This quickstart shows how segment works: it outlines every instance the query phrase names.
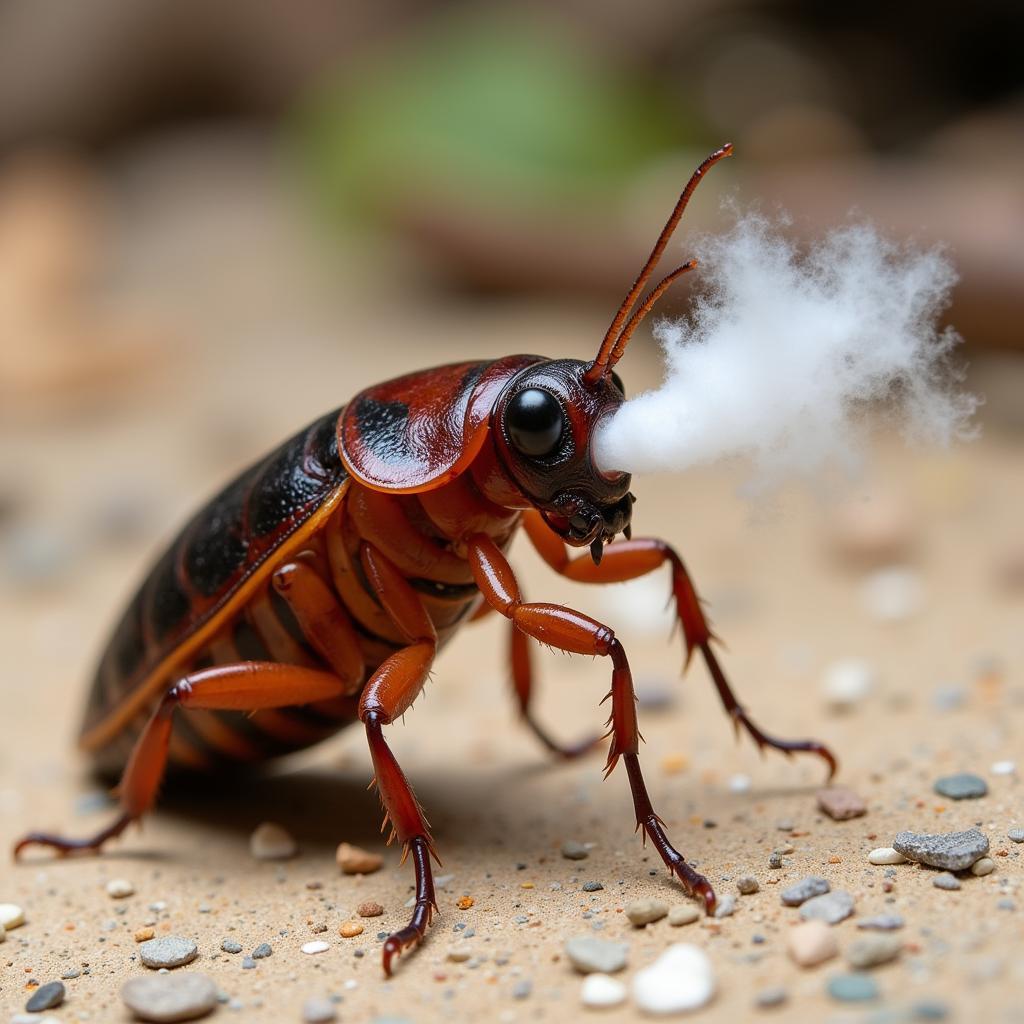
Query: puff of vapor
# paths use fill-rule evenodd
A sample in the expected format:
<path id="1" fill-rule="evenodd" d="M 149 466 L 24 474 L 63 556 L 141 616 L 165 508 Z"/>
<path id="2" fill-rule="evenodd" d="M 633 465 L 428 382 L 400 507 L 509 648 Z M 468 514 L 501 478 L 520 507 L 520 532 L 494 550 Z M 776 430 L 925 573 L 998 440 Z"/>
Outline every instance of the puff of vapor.
<path id="1" fill-rule="evenodd" d="M 885 399 L 885 414 L 896 416 L 908 438 L 944 443 L 970 433 L 969 422 L 978 400 L 959 391 L 949 356 L 960 339 L 952 329 L 938 330 L 937 322 L 957 277 L 943 252 L 895 246 L 866 224 L 839 228 L 804 253 L 780 233 L 780 226 L 757 214 L 746 214 L 723 236 L 699 241 L 697 251 L 707 288 L 684 321 L 660 323 L 654 328 L 668 363 L 661 387 L 631 399 L 598 428 L 594 444 L 595 463 L 606 471 L 646 472 L 676 470 L 740 455 L 753 461 L 756 486 L 770 486 L 786 476 L 806 474 L 830 462 L 854 465 L 868 405 Z"/>

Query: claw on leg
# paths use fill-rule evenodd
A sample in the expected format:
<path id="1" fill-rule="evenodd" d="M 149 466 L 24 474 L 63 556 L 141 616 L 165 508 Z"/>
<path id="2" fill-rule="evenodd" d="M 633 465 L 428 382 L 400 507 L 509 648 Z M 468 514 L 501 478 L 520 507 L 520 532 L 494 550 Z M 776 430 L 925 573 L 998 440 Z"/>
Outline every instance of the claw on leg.
<path id="1" fill-rule="evenodd" d="M 430 861 L 431 853 L 430 844 L 425 837 L 419 836 L 409 840 L 409 852 L 413 859 L 416 881 L 416 900 L 409 924 L 388 936 L 383 947 L 383 968 L 387 976 L 391 976 L 393 959 L 422 941 L 437 908 Z"/>

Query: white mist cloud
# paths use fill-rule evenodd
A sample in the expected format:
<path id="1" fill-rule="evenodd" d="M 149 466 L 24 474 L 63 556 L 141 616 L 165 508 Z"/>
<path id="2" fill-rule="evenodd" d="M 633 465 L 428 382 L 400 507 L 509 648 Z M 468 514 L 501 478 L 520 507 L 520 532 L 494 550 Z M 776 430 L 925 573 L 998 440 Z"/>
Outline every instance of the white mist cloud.
<path id="1" fill-rule="evenodd" d="M 677 470 L 738 455 L 752 460 L 756 484 L 763 486 L 837 462 L 849 465 L 855 459 L 868 405 L 884 399 L 886 416 L 896 416 L 905 434 L 914 440 L 944 443 L 967 434 L 978 399 L 960 391 L 948 357 L 960 338 L 950 329 L 938 330 L 937 323 L 957 276 L 942 251 L 898 247 L 865 225 L 840 228 L 804 253 L 780 233 L 780 226 L 759 215 L 747 213 L 727 234 L 697 242 L 698 271 L 706 287 L 685 320 L 655 325 L 667 362 L 666 380 L 658 389 L 632 398 L 597 433 L 594 456 L 600 468 L 642 472 Z"/>

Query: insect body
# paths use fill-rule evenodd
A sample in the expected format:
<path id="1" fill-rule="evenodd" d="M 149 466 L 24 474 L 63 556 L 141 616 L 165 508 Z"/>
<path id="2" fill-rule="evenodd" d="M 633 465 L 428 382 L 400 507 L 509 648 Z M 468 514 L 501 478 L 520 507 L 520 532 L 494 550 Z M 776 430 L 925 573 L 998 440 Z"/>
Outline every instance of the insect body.
<path id="1" fill-rule="evenodd" d="M 466 620 L 493 609 L 511 621 L 511 673 L 521 714 L 545 745 L 558 755 L 575 756 L 593 745 L 559 746 L 533 717 L 530 638 L 564 651 L 608 658 L 612 667 L 608 773 L 622 760 L 629 779 L 638 824 L 686 890 L 714 910 L 715 891 L 675 850 L 651 804 L 641 771 L 635 699 L 626 653 L 611 628 L 569 607 L 524 601 L 504 552 L 521 526 L 553 570 L 579 582 L 607 583 L 632 579 L 667 564 L 688 655 L 700 650 L 727 711 L 762 746 L 817 753 L 835 770 L 834 757 L 818 742 L 773 740 L 750 721 L 730 690 L 710 644 L 713 638 L 682 560 L 666 542 L 629 536 L 633 500 L 628 474 L 600 472 L 590 457 L 595 427 L 625 399 L 614 368 L 636 326 L 667 286 L 695 264 L 687 263 L 664 278 L 638 306 L 637 300 L 706 168 L 732 151 L 726 147 L 709 156 L 693 176 L 592 362 L 524 355 L 444 366 L 371 387 L 295 436 L 216 495 L 172 543 L 131 602 L 97 670 L 80 742 L 102 768 L 122 771 L 119 815 L 109 827 L 83 840 L 32 832 L 16 846 L 46 845 L 59 851 L 96 850 L 151 809 L 167 765 L 210 771 L 227 762 L 253 762 L 310 745 L 356 721 L 365 729 L 385 817 L 415 866 L 416 896 L 410 923 L 384 942 L 383 967 L 389 974 L 395 954 L 422 940 L 436 906 L 431 873 L 432 837 L 415 796 L 385 739 L 385 729 L 409 708 L 422 688 L 438 650 Z"/>

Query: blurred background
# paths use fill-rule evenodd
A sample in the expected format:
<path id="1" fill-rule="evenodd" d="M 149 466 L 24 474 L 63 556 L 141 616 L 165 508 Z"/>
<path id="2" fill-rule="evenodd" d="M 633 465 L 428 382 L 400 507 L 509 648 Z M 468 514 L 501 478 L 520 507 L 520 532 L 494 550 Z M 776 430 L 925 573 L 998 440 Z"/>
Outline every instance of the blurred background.
<path id="1" fill-rule="evenodd" d="M 57 648 L 83 662 L 100 641 L 81 618 L 76 581 L 99 579 L 100 593 L 127 594 L 144 560 L 203 494 L 296 427 L 375 379 L 442 361 L 524 350 L 588 357 L 694 164 L 713 147 L 731 139 L 737 150 L 693 203 L 681 236 L 722 226 L 721 197 L 790 211 L 796 233 L 815 235 L 855 212 L 895 237 L 947 244 L 962 276 L 949 317 L 965 337 L 971 385 L 986 396 L 983 442 L 1006 452 L 1006 471 L 1019 473 L 1024 411 L 1024 188 L 1024 73 L 1016 49 L 1024 24 L 1020 5 L 979 0 L 953 21 L 914 1 L 876 12 L 798 0 L 434 5 L 406 0 L 369 3 L 104 0 L 69 6 L 46 0 L 4 0 L 0 5 L 0 559 L 4 600 L 40 612 L 14 642 L 27 655 Z M 650 334 L 637 340 L 623 369 L 632 391 L 658 378 Z M 907 500 L 885 490 L 869 529 L 911 533 Z M 1011 588 L 1024 586 L 1024 552 L 1009 541 L 992 572 Z M 661 302 L 667 315 L 684 310 L 692 276 Z M 837 516 L 827 508 L 817 513 L 827 533 Z"/>

